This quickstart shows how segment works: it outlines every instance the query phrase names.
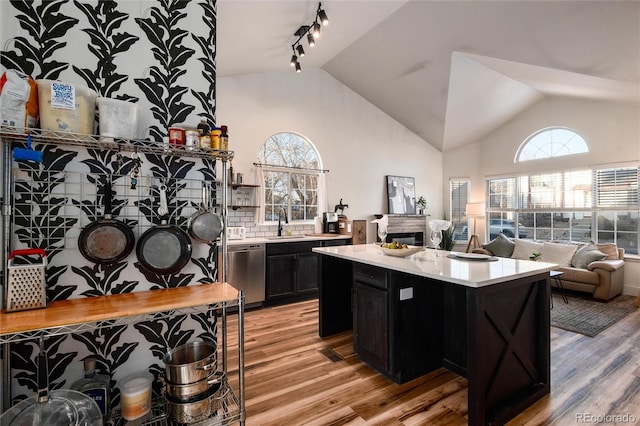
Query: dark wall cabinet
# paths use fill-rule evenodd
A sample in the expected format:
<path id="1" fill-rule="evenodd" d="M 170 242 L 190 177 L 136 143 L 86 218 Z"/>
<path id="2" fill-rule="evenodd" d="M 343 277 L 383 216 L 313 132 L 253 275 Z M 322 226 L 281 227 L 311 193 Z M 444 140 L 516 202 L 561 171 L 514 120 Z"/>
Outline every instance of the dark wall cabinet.
<path id="1" fill-rule="evenodd" d="M 319 256 L 311 251 L 315 247 L 342 245 L 348 244 L 349 240 L 343 239 L 339 240 L 320 240 L 296 242 L 280 242 L 266 245 L 266 285 L 265 304 L 277 304 L 288 303 L 315 297 L 317 297 L 320 279 Z"/>
<path id="2" fill-rule="evenodd" d="M 403 383 L 442 366 L 443 334 L 442 329 L 442 284 L 428 279 L 362 264 L 354 264 L 353 269 L 353 288 L 352 298 L 354 350 L 362 360 L 396 382 Z"/>

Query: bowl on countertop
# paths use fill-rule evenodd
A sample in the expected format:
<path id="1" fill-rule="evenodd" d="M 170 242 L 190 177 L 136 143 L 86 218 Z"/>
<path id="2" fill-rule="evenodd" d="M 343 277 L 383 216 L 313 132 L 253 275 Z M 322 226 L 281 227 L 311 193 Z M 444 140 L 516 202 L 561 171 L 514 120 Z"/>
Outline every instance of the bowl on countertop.
<path id="1" fill-rule="evenodd" d="M 413 254 L 415 254 L 423 250 L 425 248 L 420 246 L 415 247 L 392 249 L 383 247 L 379 247 L 380 249 L 385 255 L 397 257 L 407 257 Z"/>

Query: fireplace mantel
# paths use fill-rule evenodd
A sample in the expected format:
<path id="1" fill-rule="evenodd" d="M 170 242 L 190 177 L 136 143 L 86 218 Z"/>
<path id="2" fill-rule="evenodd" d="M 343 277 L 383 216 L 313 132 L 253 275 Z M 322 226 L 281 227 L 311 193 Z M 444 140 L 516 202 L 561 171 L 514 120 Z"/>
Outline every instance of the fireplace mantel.
<path id="1" fill-rule="evenodd" d="M 429 215 L 407 214 L 387 214 L 388 219 L 387 234 L 417 232 L 426 232 L 426 221 Z M 383 214 L 375 214 L 376 219 L 382 218 Z"/>
<path id="2" fill-rule="evenodd" d="M 406 243 L 412 245 L 424 245 L 427 226 L 427 219 L 430 215 L 406 214 L 387 214 L 388 221 L 386 242 L 397 241 L 400 243 Z M 377 219 L 382 218 L 383 214 L 374 215 Z"/>

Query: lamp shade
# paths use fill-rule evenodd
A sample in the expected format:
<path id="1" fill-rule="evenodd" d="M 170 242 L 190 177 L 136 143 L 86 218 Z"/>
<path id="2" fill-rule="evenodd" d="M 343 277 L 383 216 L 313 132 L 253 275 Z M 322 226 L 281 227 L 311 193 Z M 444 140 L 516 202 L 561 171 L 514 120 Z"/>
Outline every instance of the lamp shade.
<path id="1" fill-rule="evenodd" d="M 484 217 L 485 213 L 485 204 L 482 202 L 478 203 L 467 203 L 466 206 L 466 215 L 469 217 Z"/>

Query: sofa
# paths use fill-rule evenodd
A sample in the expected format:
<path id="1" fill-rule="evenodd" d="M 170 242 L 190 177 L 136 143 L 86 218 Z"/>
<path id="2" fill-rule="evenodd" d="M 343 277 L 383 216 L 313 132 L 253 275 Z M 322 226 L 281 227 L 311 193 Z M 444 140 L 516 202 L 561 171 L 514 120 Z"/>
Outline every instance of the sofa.
<path id="1" fill-rule="evenodd" d="M 624 250 L 613 243 L 597 244 L 593 242 L 577 244 L 552 241 L 542 242 L 519 239 L 511 239 L 500 233 L 495 239 L 479 248 L 473 250 L 473 252 L 504 257 L 544 261 L 560 265 L 555 270 L 563 272 L 559 277 L 565 289 L 590 293 L 595 300 L 607 301 L 623 292 L 624 278 Z"/>

